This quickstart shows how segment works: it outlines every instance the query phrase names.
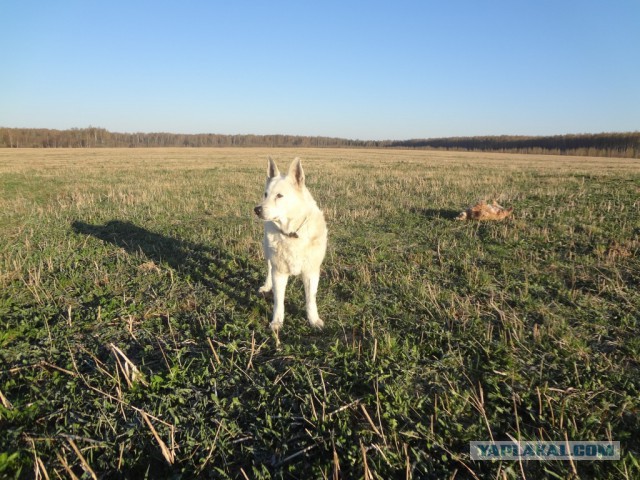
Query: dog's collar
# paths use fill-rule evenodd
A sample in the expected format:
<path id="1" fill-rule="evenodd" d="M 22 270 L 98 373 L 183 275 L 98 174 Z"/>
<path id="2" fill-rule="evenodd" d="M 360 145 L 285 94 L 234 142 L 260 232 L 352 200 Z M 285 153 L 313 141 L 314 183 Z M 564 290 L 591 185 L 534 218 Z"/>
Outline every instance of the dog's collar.
<path id="1" fill-rule="evenodd" d="M 295 231 L 287 233 L 280 229 L 279 230 L 281 234 L 289 238 L 299 238 L 298 233 L 299 230 L 305 225 L 308 220 L 308 217 L 305 217 L 304 221 L 302 223 Z"/>

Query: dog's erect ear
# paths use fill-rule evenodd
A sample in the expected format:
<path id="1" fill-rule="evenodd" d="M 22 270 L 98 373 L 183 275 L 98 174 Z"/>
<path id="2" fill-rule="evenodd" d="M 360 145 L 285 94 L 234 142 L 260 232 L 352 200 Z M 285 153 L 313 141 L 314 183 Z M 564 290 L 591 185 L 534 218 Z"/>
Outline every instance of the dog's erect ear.
<path id="1" fill-rule="evenodd" d="M 288 176 L 293 179 L 295 184 L 301 189 L 304 185 L 305 181 L 305 177 L 303 169 L 301 163 L 300 158 L 296 157 L 291 164 L 289 168 Z"/>
<path id="2" fill-rule="evenodd" d="M 267 176 L 267 178 L 273 178 L 280 175 L 280 173 L 277 166 L 271 157 L 268 157 Z"/>

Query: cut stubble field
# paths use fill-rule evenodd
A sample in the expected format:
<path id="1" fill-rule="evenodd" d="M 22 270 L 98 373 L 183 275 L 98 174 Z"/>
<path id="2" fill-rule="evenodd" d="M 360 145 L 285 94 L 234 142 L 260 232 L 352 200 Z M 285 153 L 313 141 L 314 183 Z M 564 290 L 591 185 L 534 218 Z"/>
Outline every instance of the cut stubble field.
<path id="1" fill-rule="evenodd" d="M 0 477 L 203 478 L 636 478 L 640 477 L 640 166 L 638 160 L 399 150 L 321 149 L 184 149 L 0 149 Z M 285 167 L 296 155 L 302 158 L 309 188 L 326 216 L 330 241 L 320 280 L 318 307 L 326 329 L 316 332 L 306 323 L 302 282 L 290 281 L 279 348 L 269 328 L 271 301 L 257 293 L 266 270 L 261 249 L 262 225 L 251 212 L 262 196 L 268 155 Z M 469 459 L 469 441 L 508 439 L 570 441 L 621 441 L 621 461 L 480 462 Z M 466 206 L 484 198 L 514 209 L 513 216 L 502 222 L 459 222 L 454 219 Z"/>

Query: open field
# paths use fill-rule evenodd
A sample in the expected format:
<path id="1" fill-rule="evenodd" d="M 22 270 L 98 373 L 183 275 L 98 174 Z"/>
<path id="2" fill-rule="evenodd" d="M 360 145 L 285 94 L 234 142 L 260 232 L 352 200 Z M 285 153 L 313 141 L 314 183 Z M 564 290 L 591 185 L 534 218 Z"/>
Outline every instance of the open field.
<path id="1" fill-rule="evenodd" d="M 636 160 L 393 150 L 285 149 L 139 149 L 3 150 L 0 154 L 0 477 L 136 478 L 366 478 L 640 478 L 640 162 Z M 256 293 L 266 271 L 261 251 L 262 227 L 251 212 L 263 193 L 267 154 L 284 168 L 295 155 L 302 158 L 309 186 L 329 224 L 329 247 L 320 283 L 318 307 L 327 327 L 320 333 L 307 326 L 301 281 L 290 281 L 280 349 L 268 329 L 272 302 Z M 621 461 L 476 462 L 469 459 L 470 440 L 618 440 L 623 448 Z M 499 223 L 466 223 L 453 220 L 463 208 L 481 198 L 514 208 L 514 217 Z"/>

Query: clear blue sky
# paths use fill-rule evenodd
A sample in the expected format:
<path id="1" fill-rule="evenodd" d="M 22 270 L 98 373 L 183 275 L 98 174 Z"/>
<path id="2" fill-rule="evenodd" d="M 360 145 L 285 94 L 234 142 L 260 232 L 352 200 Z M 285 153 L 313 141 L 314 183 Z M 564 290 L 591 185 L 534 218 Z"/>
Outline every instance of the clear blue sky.
<path id="1" fill-rule="evenodd" d="M 535 135 L 640 130 L 640 0 L 547 0 L 241 1 L 146 1 L 0 0 L 0 126 L 66 129 L 93 125 L 120 132 L 146 132 L 321 135 L 357 139 L 400 139 L 451 136 L 514 134 Z"/>

